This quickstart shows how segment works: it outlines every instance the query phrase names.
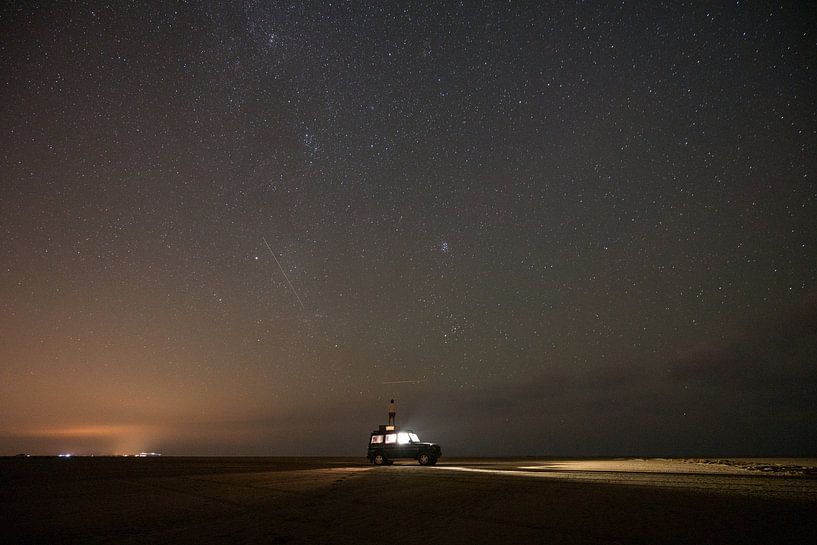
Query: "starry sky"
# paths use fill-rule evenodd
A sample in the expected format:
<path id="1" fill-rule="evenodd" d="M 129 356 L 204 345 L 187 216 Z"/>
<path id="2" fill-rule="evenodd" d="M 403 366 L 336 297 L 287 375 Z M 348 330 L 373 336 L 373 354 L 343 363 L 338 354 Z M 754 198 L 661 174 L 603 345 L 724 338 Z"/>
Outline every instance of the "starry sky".
<path id="1" fill-rule="evenodd" d="M 810 2 L 230 2 L 6 2 L 0 13 L 0 454 L 107 454 L 152 451 L 180 455 L 360 455 L 373 428 L 385 422 L 389 398 L 397 399 L 397 421 L 454 455 L 817 455 L 817 8 Z"/>

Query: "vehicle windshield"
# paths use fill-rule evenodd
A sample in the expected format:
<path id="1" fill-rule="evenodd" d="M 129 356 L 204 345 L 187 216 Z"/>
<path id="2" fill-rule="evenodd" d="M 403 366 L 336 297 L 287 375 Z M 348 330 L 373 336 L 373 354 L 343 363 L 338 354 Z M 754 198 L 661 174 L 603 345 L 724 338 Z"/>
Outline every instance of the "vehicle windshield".
<path id="1" fill-rule="evenodd" d="M 408 434 L 411 440 L 411 442 L 415 442 L 419 443 L 420 441 L 419 437 L 414 433 L 410 433 Z"/>

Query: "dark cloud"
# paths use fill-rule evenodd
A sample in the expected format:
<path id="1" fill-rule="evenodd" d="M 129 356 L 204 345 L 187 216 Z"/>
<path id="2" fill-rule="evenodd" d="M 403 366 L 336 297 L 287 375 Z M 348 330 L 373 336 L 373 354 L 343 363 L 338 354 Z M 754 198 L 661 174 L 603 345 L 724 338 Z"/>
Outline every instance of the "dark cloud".
<path id="1" fill-rule="evenodd" d="M 773 456 L 792 452 L 804 455 L 817 449 L 817 430 L 802 423 L 817 420 L 817 299 L 813 294 L 776 317 L 772 316 L 745 329 L 731 339 L 702 343 L 678 354 L 668 362 L 670 371 L 667 376 L 668 397 L 663 403 L 676 407 L 696 422 L 694 428 L 687 427 L 679 440 L 693 445 L 697 441 L 701 448 L 715 453 L 719 448 L 743 454 L 763 452 Z"/>
<path id="2" fill-rule="evenodd" d="M 707 385 L 717 389 L 731 388 L 759 393 L 782 387 L 790 387 L 794 392 L 810 388 L 817 394 L 817 295 L 811 294 L 795 307 L 786 311 L 782 317 L 772 317 L 749 328 L 734 338 L 715 342 L 705 342 L 677 355 L 670 363 L 671 378 L 678 381 L 688 381 Z"/>

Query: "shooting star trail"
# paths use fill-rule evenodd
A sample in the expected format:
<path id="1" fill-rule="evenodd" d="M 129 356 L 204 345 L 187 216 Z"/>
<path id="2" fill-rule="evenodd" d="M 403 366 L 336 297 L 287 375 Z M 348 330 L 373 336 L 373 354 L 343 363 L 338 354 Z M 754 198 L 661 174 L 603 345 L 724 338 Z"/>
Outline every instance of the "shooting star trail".
<path id="1" fill-rule="evenodd" d="M 262 239 L 279 268 L 287 282 L 292 291 L 296 297 L 301 307 L 302 311 L 306 311 L 304 305 L 300 297 L 294 287 L 274 253 L 270 246 L 263 235 Z"/>
<path id="2" fill-rule="evenodd" d="M 425 381 L 423 380 L 401 380 L 397 381 L 384 381 L 380 384 L 398 384 L 417 383 L 421 383 Z"/>

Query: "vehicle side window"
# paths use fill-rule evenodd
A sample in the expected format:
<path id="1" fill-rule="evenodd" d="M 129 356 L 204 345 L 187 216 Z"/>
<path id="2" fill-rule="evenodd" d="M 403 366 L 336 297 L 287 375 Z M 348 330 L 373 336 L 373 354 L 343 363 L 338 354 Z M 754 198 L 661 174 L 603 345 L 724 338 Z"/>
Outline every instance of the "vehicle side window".
<path id="1" fill-rule="evenodd" d="M 385 443 L 388 444 L 392 444 L 396 443 L 397 438 L 397 434 L 387 434 L 385 437 Z"/>
<path id="2" fill-rule="evenodd" d="M 384 439 L 384 435 L 373 435 L 371 438 L 371 444 L 379 444 L 383 443 Z"/>

